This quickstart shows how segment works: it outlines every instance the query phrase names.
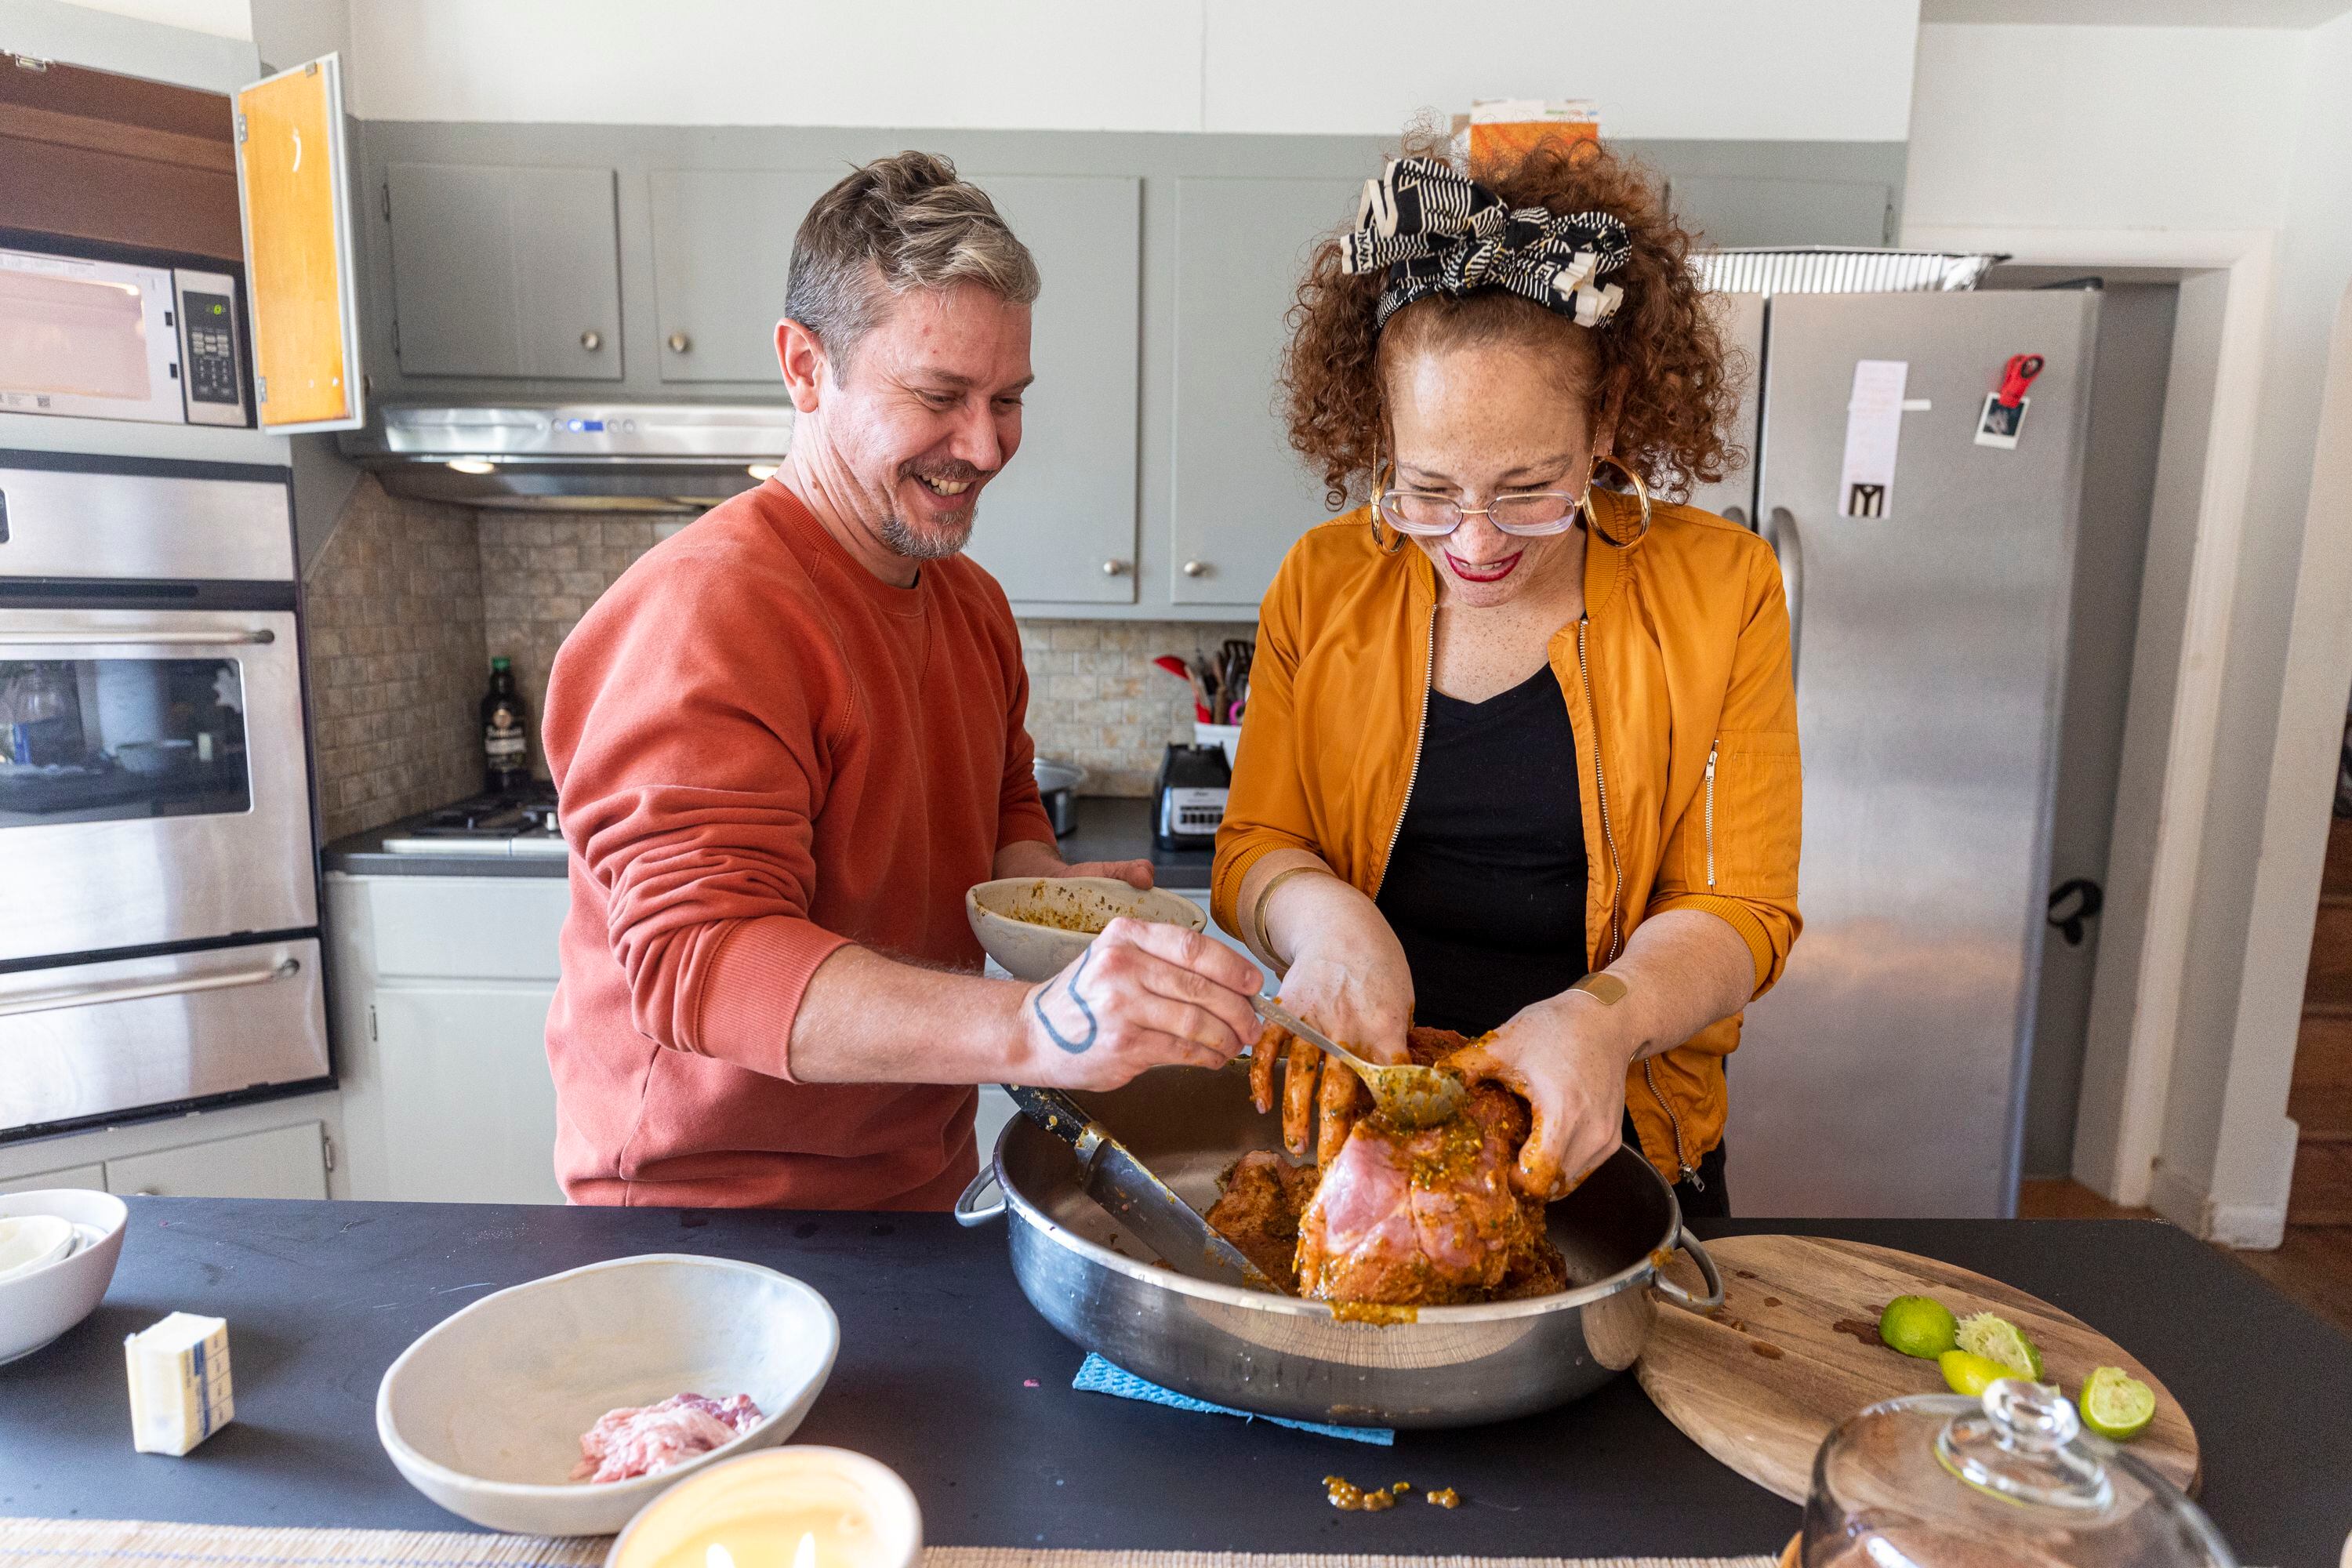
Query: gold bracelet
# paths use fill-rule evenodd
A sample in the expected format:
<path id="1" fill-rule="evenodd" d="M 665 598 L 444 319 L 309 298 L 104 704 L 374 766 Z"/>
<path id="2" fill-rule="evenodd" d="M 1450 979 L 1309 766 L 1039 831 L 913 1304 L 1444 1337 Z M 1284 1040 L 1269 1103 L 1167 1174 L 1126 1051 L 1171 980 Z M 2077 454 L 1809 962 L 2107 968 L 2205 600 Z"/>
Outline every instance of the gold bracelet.
<path id="1" fill-rule="evenodd" d="M 1250 924 L 1256 950 L 1275 961 L 1277 968 L 1286 970 L 1290 966 L 1276 953 L 1265 927 L 1266 909 L 1271 894 L 1286 880 L 1297 875 L 1319 872 L 1326 875 L 1333 875 L 1326 868 L 1319 866 L 1295 866 L 1276 873 L 1265 884 L 1255 903 Z"/>

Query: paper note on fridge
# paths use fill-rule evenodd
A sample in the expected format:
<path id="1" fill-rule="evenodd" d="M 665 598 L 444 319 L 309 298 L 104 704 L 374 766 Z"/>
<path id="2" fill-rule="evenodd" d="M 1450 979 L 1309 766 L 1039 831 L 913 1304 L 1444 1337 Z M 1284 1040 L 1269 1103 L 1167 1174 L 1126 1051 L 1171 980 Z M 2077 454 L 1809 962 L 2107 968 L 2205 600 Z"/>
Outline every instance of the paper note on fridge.
<path id="1" fill-rule="evenodd" d="M 1905 361 L 1861 360 L 1856 363 L 1848 409 L 1848 419 L 1840 485 L 1838 513 L 1848 517 L 1879 519 L 1889 518 L 1908 366 Z"/>

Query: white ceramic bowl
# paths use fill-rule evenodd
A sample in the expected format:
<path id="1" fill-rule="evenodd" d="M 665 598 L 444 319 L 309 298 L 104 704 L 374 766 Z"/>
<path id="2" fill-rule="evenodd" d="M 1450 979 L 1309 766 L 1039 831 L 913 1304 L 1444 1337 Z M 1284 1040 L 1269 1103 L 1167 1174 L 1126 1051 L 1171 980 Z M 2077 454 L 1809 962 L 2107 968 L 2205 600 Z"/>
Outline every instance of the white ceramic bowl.
<path id="1" fill-rule="evenodd" d="M 825 1507 L 865 1515 L 872 1528 L 866 1552 L 860 1557 L 880 1568 L 916 1568 L 922 1552 L 920 1506 L 903 1479 L 876 1459 L 848 1450 L 812 1445 L 798 1445 L 734 1458 L 710 1466 L 642 1510 L 610 1546 L 604 1568 L 650 1568 L 669 1559 L 704 1532 L 728 1525 L 772 1534 L 781 1512 L 799 1507 Z"/>
<path id="2" fill-rule="evenodd" d="M 804 1283 L 757 1264 L 681 1255 L 646 1255 L 594 1264 L 502 1290 L 465 1308 L 418 1339 L 389 1367 L 379 1388 L 376 1416 L 379 1439 L 405 1479 L 442 1507 L 489 1530 L 554 1537 L 616 1532 L 646 1500 L 715 1458 L 779 1443 L 799 1426 L 830 1373 L 838 1346 L 838 1322 L 824 1298 Z M 655 1404 L 685 1391 L 719 1399 L 747 1393 L 764 1418 L 730 1444 L 649 1476 L 604 1484 L 570 1482 L 583 1434 L 610 1409 Z"/>
<path id="3" fill-rule="evenodd" d="M 1124 916 L 1204 931 L 1209 921 L 1205 911 L 1189 900 L 1160 889 L 1140 890 L 1113 878 L 1015 878 L 982 882 L 967 890 L 966 908 L 971 928 L 988 954 L 1012 976 L 1032 983 L 1047 979 L 1073 962 L 1111 919 Z"/>
<path id="4" fill-rule="evenodd" d="M 63 1258 L 0 1284 L 0 1363 L 9 1363 L 40 1349 L 88 1317 L 103 1298 L 120 1258 L 128 1212 L 121 1199 L 104 1193 L 76 1189 L 50 1189 L 0 1195 L 0 1217 L 50 1215 L 73 1224 L 77 1235 L 76 1248 Z"/>

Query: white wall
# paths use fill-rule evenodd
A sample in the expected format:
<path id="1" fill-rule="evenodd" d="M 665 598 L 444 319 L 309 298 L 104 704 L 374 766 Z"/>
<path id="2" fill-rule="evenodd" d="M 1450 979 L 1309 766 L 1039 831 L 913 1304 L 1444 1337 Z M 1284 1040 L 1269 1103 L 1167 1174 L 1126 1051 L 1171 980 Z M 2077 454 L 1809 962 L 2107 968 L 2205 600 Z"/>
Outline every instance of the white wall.
<path id="1" fill-rule="evenodd" d="M 2311 752 L 2312 726 L 2329 741 L 2340 734 L 2347 691 L 2341 683 L 2282 713 L 2299 579 L 2313 557 L 2338 562 L 2352 546 L 2352 518 L 2313 517 L 2311 527 L 2333 527 L 2332 539 L 2305 539 L 2321 395 L 2334 322 L 2352 274 L 2352 16 L 2307 34 L 2297 84 L 2281 95 L 2295 132 L 2243 551 L 2233 612 L 2214 789 L 2205 829 L 2193 992 L 2186 998 L 2165 1139 L 2167 1168 L 2205 1192 L 2218 1215 L 2259 1205 L 2283 1182 L 2281 1121 L 2288 1088 L 2331 792 L 2274 773 Z M 2272 801 L 2296 805 L 2293 820 L 2264 810 Z M 2339 619 L 2350 612 L 2341 600 L 2326 610 Z"/>
<path id="2" fill-rule="evenodd" d="M 0 50 L 90 67 L 218 92 L 227 92 L 255 79 L 256 51 L 248 37 L 215 30 L 236 26 L 245 0 L 155 0 L 152 5 L 132 0 L 100 5 L 68 3 L 64 0 L 0 0 Z M 128 14 L 152 10 L 167 19 Z"/>
<path id="3" fill-rule="evenodd" d="M 353 0 L 354 111 L 369 119 L 1322 132 L 1391 136 L 1420 109 L 1465 110 L 1475 96 L 1593 97 L 1608 131 L 1622 136 L 1901 141 L 1907 126 L 1916 0 L 1497 0 L 1464 11 L 1391 0 L 1033 0 L 1008 5 L 951 0 L 683 0 L 656 5 L 633 0 Z"/>
<path id="4" fill-rule="evenodd" d="M 2186 227 L 2205 230 L 2273 226 L 2282 222 L 2296 130 L 2293 99 L 2305 34 L 2264 29 L 1930 25 L 1919 27 L 1905 204 L 1906 224 L 1919 226 Z"/>

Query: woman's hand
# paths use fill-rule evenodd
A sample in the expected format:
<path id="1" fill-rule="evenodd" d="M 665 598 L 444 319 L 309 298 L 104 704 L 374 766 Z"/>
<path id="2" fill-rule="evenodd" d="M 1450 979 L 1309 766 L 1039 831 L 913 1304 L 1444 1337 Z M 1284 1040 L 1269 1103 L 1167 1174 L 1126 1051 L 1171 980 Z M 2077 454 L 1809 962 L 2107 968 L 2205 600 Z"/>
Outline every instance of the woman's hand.
<path id="1" fill-rule="evenodd" d="M 1286 1008 L 1370 1061 L 1399 1063 L 1407 1059 L 1406 1038 L 1412 1009 L 1412 980 L 1402 946 L 1370 901 L 1350 889 L 1349 896 L 1302 945 L 1283 979 L 1280 998 Z M 1252 1059 L 1252 1090 L 1259 1111 L 1272 1110 L 1274 1059 L 1286 1046 L 1288 1062 L 1282 1096 L 1285 1146 L 1301 1159 L 1313 1150 L 1325 1163 L 1336 1153 L 1354 1119 L 1360 1081 L 1349 1068 L 1335 1068 L 1318 1078 L 1322 1052 L 1270 1026 Z M 1320 1122 L 1310 1137 L 1310 1120 Z"/>
<path id="2" fill-rule="evenodd" d="M 1024 1061 L 1018 1081 L 1047 1088 L 1115 1089 L 1152 1066 L 1174 1065 L 1220 1068 L 1260 1036 L 1261 1026 L 1250 1003 L 1262 980 L 1251 963 L 1213 939 L 1171 924 L 1115 919 L 1065 971 L 1027 991 L 1020 1003 Z"/>
<path id="3" fill-rule="evenodd" d="M 1471 1079 L 1498 1082 L 1528 1100 L 1533 1122 L 1512 1177 L 1524 1194 L 1548 1201 L 1565 1195 L 1621 1143 L 1627 1073 L 1640 1042 L 1632 1026 L 1631 1009 L 1612 1007 L 1580 991 L 1571 991 L 1525 1008 L 1498 1029 L 1453 1054 L 1446 1062 Z"/>

